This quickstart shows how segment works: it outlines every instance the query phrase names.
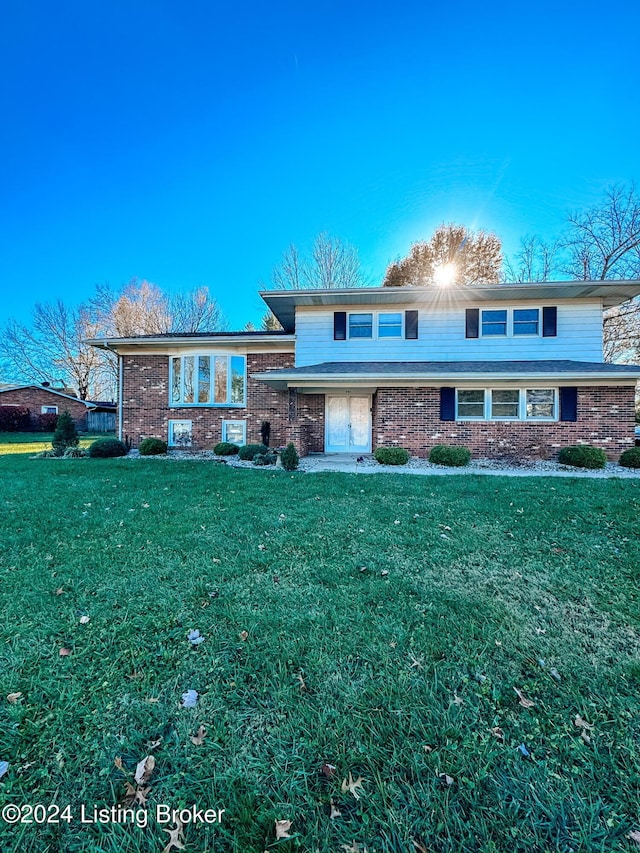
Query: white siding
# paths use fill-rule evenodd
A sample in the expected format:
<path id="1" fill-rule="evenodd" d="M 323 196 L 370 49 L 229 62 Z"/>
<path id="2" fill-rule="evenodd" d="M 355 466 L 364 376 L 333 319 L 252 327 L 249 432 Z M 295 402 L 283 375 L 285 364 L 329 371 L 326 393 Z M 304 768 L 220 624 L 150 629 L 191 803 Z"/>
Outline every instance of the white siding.
<path id="1" fill-rule="evenodd" d="M 296 311 L 296 367 L 333 361 L 425 361 L 567 359 L 581 361 L 602 361 L 602 309 L 599 300 L 559 300 L 555 302 L 485 303 L 419 311 L 419 339 L 365 339 L 338 341 L 333 340 L 333 311 L 326 308 L 298 307 Z M 542 307 L 557 304 L 557 337 L 516 336 L 469 339 L 465 338 L 465 308 L 501 309 Z M 341 306 L 337 309 L 362 313 L 368 310 L 360 306 Z M 386 309 L 386 311 L 415 310 L 417 305 L 405 305 Z"/>

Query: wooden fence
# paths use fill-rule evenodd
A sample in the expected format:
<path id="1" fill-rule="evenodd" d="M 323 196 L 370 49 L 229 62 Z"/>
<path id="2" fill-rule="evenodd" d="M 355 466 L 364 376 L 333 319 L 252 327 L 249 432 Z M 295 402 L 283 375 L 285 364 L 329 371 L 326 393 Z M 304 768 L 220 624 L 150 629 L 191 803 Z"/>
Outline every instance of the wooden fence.
<path id="1" fill-rule="evenodd" d="M 104 433 L 115 432 L 116 428 L 116 416 L 115 412 L 99 412 L 89 411 L 87 419 L 87 428 L 90 433 Z"/>

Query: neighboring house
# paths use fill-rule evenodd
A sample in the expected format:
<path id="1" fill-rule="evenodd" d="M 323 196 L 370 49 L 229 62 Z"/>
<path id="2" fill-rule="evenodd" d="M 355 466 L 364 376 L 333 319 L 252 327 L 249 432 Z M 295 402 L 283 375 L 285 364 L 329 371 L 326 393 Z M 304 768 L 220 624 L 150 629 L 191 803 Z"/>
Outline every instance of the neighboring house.
<path id="1" fill-rule="evenodd" d="M 137 444 L 144 435 L 165 438 L 171 445 L 210 449 L 217 441 L 259 442 L 261 423 L 270 422 L 272 446 L 294 441 L 300 452 L 368 452 L 380 445 L 399 445 L 422 457 L 436 444 L 466 444 L 475 455 L 494 457 L 551 458 L 563 446 L 582 442 L 602 447 L 613 460 L 634 442 L 634 396 L 640 365 L 604 364 L 602 352 L 603 311 L 640 294 L 640 281 L 626 282 L 565 282 L 536 284 L 280 291 L 266 291 L 260 295 L 282 325 L 283 331 L 150 336 L 90 341 L 119 355 L 120 391 L 119 433 Z"/>
<path id="2" fill-rule="evenodd" d="M 70 413 L 78 429 L 86 431 L 88 411 L 93 408 L 93 404 L 79 399 L 65 392 L 56 390 L 45 385 L 33 384 L 0 384 L 0 406 L 19 406 L 28 408 L 32 429 L 38 429 L 40 416 L 44 414 L 59 414 L 66 410 Z"/>

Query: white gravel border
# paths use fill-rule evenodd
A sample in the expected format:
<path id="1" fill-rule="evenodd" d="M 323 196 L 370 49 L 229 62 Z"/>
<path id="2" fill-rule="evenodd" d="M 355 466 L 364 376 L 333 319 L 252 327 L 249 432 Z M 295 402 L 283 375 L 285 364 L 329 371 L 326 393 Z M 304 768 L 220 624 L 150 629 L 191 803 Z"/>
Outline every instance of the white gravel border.
<path id="1" fill-rule="evenodd" d="M 442 476 L 447 475 L 489 475 L 523 477 L 566 477 L 600 479 L 619 478 L 640 480 L 640 469 L 629 469 L 608 461 L 604 469 L 591 470 L 562 465 L 554 461 L 544 460 L 516 465 L 498 460 L 472 459 L 467 467 L 449 467 L 432 464 L 425 459 L 411 457 L 406 465 L 400 466 L 381 465 L 370 455 L 359 457 L 348 455 L 342 457 L 338 454 L 316 454 L 300 459 L 299 470 L 305 473 L 316 473 L 330 471 L 363 474 L 377 474 L 386 473 Z M 252 462 L 242 461 L 235 456 L 217 456 L 211 451 L 196 451 L 170 450 L 166 456 L 141 457 L 137 450 L 131 450 L 128 458 L 157 459 L 210 460 L 230 467 L 269 471 L 283 470 L 274 466 L 254 466 Z"/>

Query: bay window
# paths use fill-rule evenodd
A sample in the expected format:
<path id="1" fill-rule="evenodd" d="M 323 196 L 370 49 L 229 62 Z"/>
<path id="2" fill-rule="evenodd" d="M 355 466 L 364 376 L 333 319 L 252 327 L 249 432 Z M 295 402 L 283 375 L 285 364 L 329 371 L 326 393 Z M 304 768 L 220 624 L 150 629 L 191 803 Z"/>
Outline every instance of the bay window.
<path id="1" fill-rule="evenodd" d="M 201 406 L 244 406 L 246 395 L 246 361 L 245 356 L 208 354 L 174 356 L 170 360 L 170 403 L 174 406 L 188 405 Z"/>

